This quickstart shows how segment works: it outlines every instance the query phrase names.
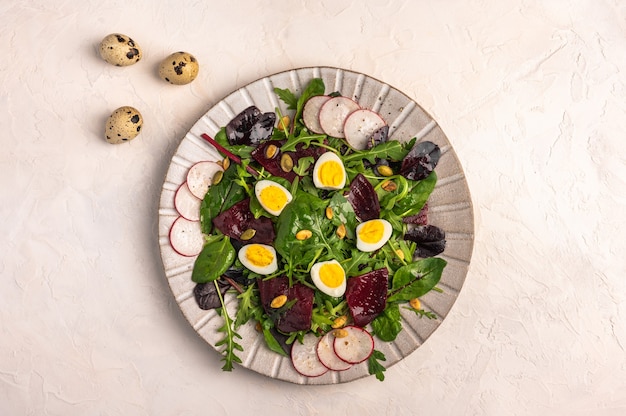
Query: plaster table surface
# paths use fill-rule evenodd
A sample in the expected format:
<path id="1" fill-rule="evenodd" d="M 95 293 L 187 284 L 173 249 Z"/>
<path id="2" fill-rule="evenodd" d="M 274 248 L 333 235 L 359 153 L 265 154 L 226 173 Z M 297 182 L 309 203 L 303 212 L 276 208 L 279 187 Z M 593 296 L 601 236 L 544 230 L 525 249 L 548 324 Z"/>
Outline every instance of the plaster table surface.
<path id="1" fill-rule="evenodd" d="M 626 413 L 626 222 L 624 212 L 626 201 L 626 3 L 618 0 L 327 1 L 79 1 L 5 0 L 0 5 L 0 410 L 1 415 L 236 415 L 240 414 L 305 415 L 339 414 L 432 415 L 622 415 Z M 164 176 L 177 145 L 198 118 L 225 95 L 254 80 L 276 72 L 307 66 L 335 66 L 367 74 L 399 88 L 426 109 L 445 131 L 463 167 L 472 196 L 475 221 L 475 239 L 471 265 L 458 300 L 437 331 L 420 348 L 387 371 L 384 383 L 371 377 L 333 386 L 304 386 L 278 381 L 241 368 L 223 374 L 219 355 L 199 337 L 183 317 L 165 279 L 157 241 L 157 204 Z M 146 123 L 137 140 L 110 146 L 104 139 L 104 122 L 112 110 L 126 104 L 140 109 Z M 97 45 L 105 35 L 116 32 L 131 36 L 143 47 L 144 58 L 133 66 L 117 68 L 98 58 Z M 157 76 L 158 61 L 178 49 L 193 53 L 201 64 L 197 80 L 185 86 L 168 85 Z"/>

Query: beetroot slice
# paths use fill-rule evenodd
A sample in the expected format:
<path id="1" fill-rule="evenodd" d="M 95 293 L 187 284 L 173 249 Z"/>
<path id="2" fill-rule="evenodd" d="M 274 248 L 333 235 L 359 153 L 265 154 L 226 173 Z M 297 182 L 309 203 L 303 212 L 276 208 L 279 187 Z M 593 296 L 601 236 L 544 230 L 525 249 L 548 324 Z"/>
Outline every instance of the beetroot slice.
<path id="1" fill-rule="evenodd" d="M 363 222 L 379 218 L 380 212 L 380 205 L 378 197 L 372 185 L 363 174 L 359 173 L 352 181 L 350 185 L 350 189 L 348 193 L 347 198 L 353 208 L 358 219 Z"/>
<path id="2" fill-rule="evenodd" d="M 249 229 L 253 229 L 256 231 L 253 237 L 244 243 L 273 244 L 275 237 L 275 233 L 271 219 L 265 217 L 255 218 L 249 208 L 250 200 L 251 199 L 247 198 L 235 204 L 231 207 L 214 218 L 213 223 L 216 228 L 225 235 L 235 239 L 241 241 L 240 237 L 243 232 Z"/>
<path id="3" fill-rule="evenodd" d="M 257 280 L 262 306 L 267 314 L 274 317 L 276 323 L 276 327 L 279 331 L 287 333 L 290 332 L 310 329 L 311 323 L 314 293 L 314 290 L 302 284 L 298 283 L 289 288 L 289 279 L 285 276 L 281 276 L 266 280 L 260 279 Z M 273 299 L 280 295 L 287 295 L 287 303 L 295 299 L 296 301 L 291 307 L 283 311 L 272 308 L 270 305 Z"/>
<path id="4" fill-rule="evenodd" d="M 388 287 L 388 270 L 385 268 L 381 268 L 362 275 L 353 277 L 348 279 L 345 297 L 355 324 L 360 327 L 364 327 L 385 310 Z"/>

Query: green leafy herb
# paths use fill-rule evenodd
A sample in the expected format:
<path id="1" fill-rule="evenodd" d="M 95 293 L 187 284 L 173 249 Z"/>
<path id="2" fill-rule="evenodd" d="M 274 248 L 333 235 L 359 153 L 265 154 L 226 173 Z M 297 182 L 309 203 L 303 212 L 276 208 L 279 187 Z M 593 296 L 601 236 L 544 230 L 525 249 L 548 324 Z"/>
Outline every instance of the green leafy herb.
<path id="1" fill-rule="evenodd" d="M 388 303 L 388 304 L 384 311 L 373 320 L 371 324 L 373 333 L 381 340 L 387 342 L 393 341 L 402 330 L 402 325 L 399 307 L 397 303 Z"/>
<path id="2" fill-rule="evenodd" d="M 389 292 L 388 302 L 408 301 L 411 299 L 421 297 L 435 287 L 440 280 L 443 270 L 447 263 L 446 261 L 440 258 L 425 258 L 409 264 L 398 269 L 393 275 L 392 286 Z"/>
<path id="3" fill-rule="evenodd" d="M 386 361 L 385 355 L 380 351 L 374 350 L 368 359 L 368 371 L 370 375 L 375 375 L 376 379 L 383 382 L 385 378 L 384 373 L 386 371 L 385 367 L 378 361 Z"/>
<path id="4" fill-rule="evenodd" d="M 235 259 L 236 255 L 235 251 L 231 244 L 229 236 L 220 236 L 221 238 L 213 240 L 205 245 L 196 259 L 192 273 L 192 280 L 197 283 L 206 283 L 218 279 L 231 265 Z"/>
<path id="5" fill-rule="evenodd" d="M 243 339 L 234 329 L 232 320 L 229 315 L 219 288 L 217 281 L 214 281 L 220 301 L 222 306 L 219 310 L 224 320 L 223 325 L 216 331 L 224 333 L 224 338 L 217 342 L 214 347 L 218 348 L 224 346 L 221 352 L 223 356 L 221 360 L 225 363 L 222 368 L 223 371 L 232 371 L 233 367 L 233 363 L 242 363 L 241 359 L 236 354 L 235 350 L 243 351 L 243 347 L 235 339 Z"/>
<path id="6" fill-rule="evenodd" d="M 218 184 L 212 185 L 209 189 L 202 202 L 200 210 L 201 225 L 203 233 L 208 234 L 212 232 L 213 226 L 212 221 L 218 215 L 246 197 L 246 190 L 235 180 L 239 177 L 238 170 L 238 166 L 233 164 L 224 171 L 222 179 Z"/>

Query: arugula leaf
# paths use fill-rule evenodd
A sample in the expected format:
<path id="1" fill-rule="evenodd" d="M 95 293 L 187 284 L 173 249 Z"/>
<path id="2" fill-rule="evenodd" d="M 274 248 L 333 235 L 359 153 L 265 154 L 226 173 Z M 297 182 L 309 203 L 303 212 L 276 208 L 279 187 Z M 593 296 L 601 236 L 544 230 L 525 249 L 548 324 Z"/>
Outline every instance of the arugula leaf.
<path id="1" fill-rule="evenodd" d="M 389 161 L 400 161 L 408 154 L 408 150 L 404 148 L 403 144 L 394 139 L 377 145 L 368 150 L 364 150 L 356 151 L 349 155 L 344 157 L 344 163 L 349 164 L 354 161 L 358 161 L 367 160 L 371 163 L 376 163 L 376 159 L 385 159 Z"/>
<path id="2" fill-rule="evenodd" d="M 199 283 L 204 283 L 216 280 L 231 266 L 235 259 L 236 255 L 235 251 L 231 244 L 229 236 L 222 236 L 222 237 L 206 244 L 196 259 L 192 273 L 192 281 Z"/>
<path id="3" fill-rule="evenodd" d="M 282 88 L 274 88 L 274 93 L 286 104 L 288 109 L 294 110 L 297 108 L 298 98 L 288 89 L 280 89 Z"/>
<path id="4" fill-rule="evenodd" d="M 400 268 L 394 273 L 392 281 L 392 286 L 389 291 L 388 302 L 407 301 L 411 299 L 421 297 L 435 287 L 440 279 L 444 268 L 448 262 L 440 258 L 435 257 L 418 260 Z"/>
<path id="5" fill-rule="evenodd" d="M 384 366 L 379 363 L 379 361 L 386 361 L 386 357 L 382 352 L 378 350 L 374 350 L 368 359 L 368 371 L 370 375 L 375 375 L 379 381 L 384 381 L 385 378 L 384 373 L 386 370 Z"/>
<path id="6" fill-rule="evenodd" d="M 299 136 L 293 136 L 288 139 L 280 148 L 281 152 L 295 151 L 297 145 L 302 144 L 302 148 L 306 149 L 314 142 L 322 144 L 326 137 L 325 135 L 315 135 L 303 134 Z"/>
<path id="7" fill-rule="evenodd" d="M 372 331 L 381 341 L 389 342 L 393 341 L 402 330 L 402 325 L 399 307 L 397 303 L 388 303 L 388 304 L 384 311 L 371 322 Z"/>
<path id="8" fill-rule="evenodd" d="M 224 320 L 223 325 L 216 330 L 225 334 L 224 338 L 215 343 L 215 347 L 225 346 L 220 352 L 223 354 L 222 360 L 224 364 L 222 368 L 223 371 L 232 371 L 233 367 L 233 363 L 242 363 L 241 359 L 236 354 L 234 350 L 243 351 L 243 347 L 238 343 L 237 344 L 236 339 L 243 339 L 234 329 L 233 322 L 228 313 L 223 297 L 219 291 L 218 282 L 214 281 L 222 307 L 218 310 Z"/>
<path id="9" fill-rule="evenodd" d="M 312 164 L 314 163 L 315 159 L 311 156 L 306 156 L 308 157 L 299 158 L 296 166 L 294 166 L 293 170 L 297 175 L 302 176 L 306 175 L 307 171 Z"/>

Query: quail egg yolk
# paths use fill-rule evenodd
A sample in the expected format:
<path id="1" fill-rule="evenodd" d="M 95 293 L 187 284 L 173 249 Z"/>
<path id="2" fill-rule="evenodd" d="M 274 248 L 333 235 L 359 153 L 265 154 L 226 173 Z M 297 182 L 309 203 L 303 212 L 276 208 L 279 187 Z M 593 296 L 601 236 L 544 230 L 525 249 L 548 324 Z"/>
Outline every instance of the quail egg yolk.
<path id="1" fill-rule="evenodd" d="M 260 267 L 265 267 L 271 264 L 274 257 L 271 252 L 261 245 L 251 245 L 245 252 L 245 257 L 249 262 L 255 266 Z"/>
<path id="2" fill-rule="evenodd" d="M 345 186 L 346 178 L 346 174 L 345 169 L 341 160 L 334 152 L 326 152 L 318 158 L 313 170 L 313 177 L 314 185 L 319 189 L 336 190 L 341 189 Z"/>
<path id="3" fill-rule="evenodd" d="M 313 265 L 311 269 L 311 277 L 313 282 L 318 289 L 329 296 L 340 297 L 345 293 L 347 284 L 346 281 L 345 272 L 339 263 L 335 260 L 329 260 L 331 261 L 320 262 Z"/>
<path id="4" fill-rule="evenodd" d="M 365 252 L 371 252 L 380 249 L 391 237 L 393 230 L 391 224 L 387 221 L 383 219 L 372 219 L 374 220 L 367 221 L 357 226 L 356 231 L 356 245 L 358 250 Z"/>
<path id="5" fill-rule="evenodd" d="M 255 194 L 261 206 L 269 213 L 273 215 L 278 216 L 289 202 L 292 200 L 292 196 L 288 190 L 278 183 L 268 180 L 260 180 L 255 186 Z"/>
<path id="6" fill-rule="evenodd" d="M 360 230 L 358 235 L 361 240 L 366 243 L 375 243 L 379 242 L 382 238 L 384 231 L 384 226 L 382 222 L 378 221 L 369 221 L 364 223 L 362 228 Z"/>
<path id="7" fill-rule="evenodd" d="M 244 267 L 245 267 L 251 271 L 263 275 L 268 275 L 275 272 L 277 269 L 277 259 L 275 249 L 271 246 L 260 244 L 249 244 L 242 247 L 238 253 L 238 257 Z"/>
<path id="8" fill-rule="evenodd" d="M 336 187 L 342 184 L 343 180 L 343 168 L 338 162 L 334 161 L 327 161 L 321 165 L 318 174 L 318 178 L 320 182 L 326 186 L 332 187 Z"/>
<path id="9" fill-rule="evenodd" d="M 335 288 L 341 285 L 344 280 L 344 272 L 342 268 L 338 264 L 332 263 L 328 263 L 321 266 L 319 271 L 320 279 L 322 283 L 331 288 Z"/>

